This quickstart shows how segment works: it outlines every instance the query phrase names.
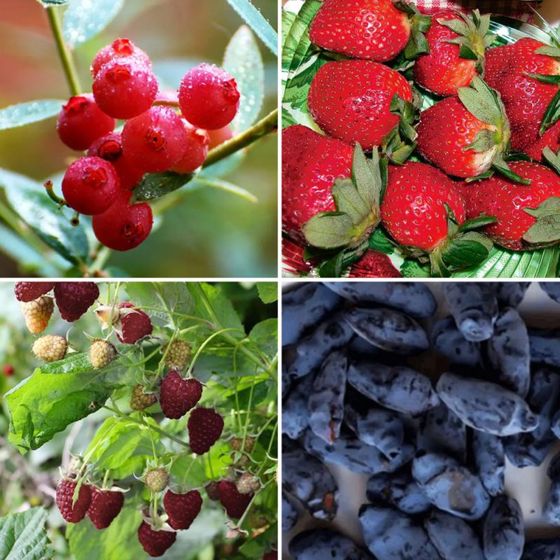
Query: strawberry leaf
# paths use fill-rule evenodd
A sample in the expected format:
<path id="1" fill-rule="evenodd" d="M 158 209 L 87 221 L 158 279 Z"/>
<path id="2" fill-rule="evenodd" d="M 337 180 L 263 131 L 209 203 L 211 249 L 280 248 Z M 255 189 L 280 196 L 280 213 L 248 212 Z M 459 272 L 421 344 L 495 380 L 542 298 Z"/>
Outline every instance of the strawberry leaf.
<path id="1" fill-rule="evenodd" d="M 443 251 L 442 258 L 447 268 L 451 271 L 459 270 L 478 265 L 487 258 L 493 245 L 492 241 L 485 236 L 479 233 L 471 231 L 456 237 Z"/>
<path id="2" fill-rule="evenodd" d="M 379 206 L 381 193 L 383 185 L 379 169 L 379 155 L 377 149 L 373 149 L 371 161 L 368 161 L 362 150 L 360 145 L 356 144 L 353 157 L 352 174 L 353 181 L 358 193 L 367 207 L 366 216 L 373 208 L 377 209 Z"/>
<path id="3" fill-rule="evenodd" d="M 555 58 L 560 58 L 560 48 L 546 45 L 540 48 L 535 51 L 536 54 L 539 54 L 552 57 Z"/>
<path id="4" fill-rule="evenodd" d="M 486 152 L 490 150 L 496 145 L 496 140 L 494 131 L 484 129 L 478 132 L 476 136 L 475 141 L 466 148 L 468 150 L 473 150 L 478 153 L 482 153 Z"/>
<path id="5" fill-rule="evenodd" d="M 554 153 L 551 148 L 547 146 L 542 152 L 545 159 L 556 171 L 556 172 L 560 174 L 560 153 Z"/>
<path id="6" fill-rule="evenodd" d="M 559 90 L 549 105 L 544 115 L 540 130 L 541 135 L 543 134 L 553 125 L 560 119 L 560 88 Z"/>
<path id="7" fill-rule="evenodd" d="M 382 229 L 378 228 L 372 234 L 369 239 L 369 243 L 368 245 L 369 249 L 387 254 L 393 254 L 395 250 L 395 244 L 387 235 Z"/>
<path id="8" fill-rule="evenodd" d="M 328 249 L 342 247 L 349 244 L 352 240 L 353 236 L 352 230 L 353 226 L 352 220 L 349 215 L 341 212 L 331 212 L 327 213 L 320 213 L 314 216 L 308 221 L 304 225 L 302 229 L 308 243 L 313 246 Z"/>
<path id="9" fill-rule="evenodd" d="M 536 223 L 527 231 L 523 237 L 525 241 L 534 244 L 544 244 L 553 243 L 560 240 L 560 198 L 556 197 L 552 197 L 543 202 L 537 209 L 525 209 L 525 212 L 537 219 Z"/>
<path id="10" fill-rule="evenodd" d="M 558 75 L 550 75 L 531 73 L 527 73 L 526 75 L 539 81 L 543 83 L 553 84 L 557 85 L 560 84 L 560 76 Z"/>
<path id="11" fill-rule="evenodd" d="M 364 220 L 371 211 L 371 207 L 367 206 L 354 184 L 350 179 L 338 179 L 332 189 L 332 194 L 338 211 L 349 216 L 353 225 L 357 225 Z"/>
<path id="12" fill-rule="evenodd" d="M 475 77 L 470 87 L 459 88 L 458 93 L 459 98 L 468 111 L 481 121 L 499 127 L 504 119 L 505 111 L 495 92 L 479 77 Z"/>
<path id="13" fill-rule="evenodd" d="M 463 232 L 472 231 L 491 224 L 496 222 L 497 220 L 495 217 L 491 216 L 482 215 L 478 217 L 465 222 L 459 226 L 458 231 L 462 233 Z"/>
<path id="14" fill-rule="evenodd" d="M 512 181 L 518 183 L 522 184 L 527 185 L 531 184 L 531 180 L 522 178 L 522 177 L 511 170 L 508 165 L 502 157 L 500 156 L 494 158 L 492 166 L 503 175 Z"/>

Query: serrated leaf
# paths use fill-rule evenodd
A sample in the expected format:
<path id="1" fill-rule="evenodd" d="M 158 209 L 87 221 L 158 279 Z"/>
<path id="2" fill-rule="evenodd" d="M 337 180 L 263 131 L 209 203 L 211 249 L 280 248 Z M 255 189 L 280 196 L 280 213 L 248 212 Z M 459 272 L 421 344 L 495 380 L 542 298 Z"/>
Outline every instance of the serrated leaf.
<path id="1" fill-rule="evenodd" d="M 437 19 L 437 22 L 442 25 L 453 31 L 459 35 L 463 35 L 464 36 L 469 34 L 469 28 L 467 24 L 463 21 L 459 19 L 454 19 L 450 20 L 444 19 Z"/>
<path id="2" fill-rule="evenodd" d="M 48 513 L 44 508 L 32 508 L 26 511 L 18 513 L 13 513 L 5 517 L 0 518 L 0 557 L 4 560 L 48 560 L 54 557 L 54 553 L 51 547 L 46 530 L 46 524 Z"/>
<path id="3" fill-rule="evenodd" d="M 543 244 L 555 242 L 560 240 L 560 198 L 556 197 L 551 197 L 544 202 L 536 209 L 525 209 L 525 212 L 537 219 L 536 223 L 527 231 L 523 237 L 525 241 L 535 244 Z"/>
<path id="4" fill-rule="evenodd" d="M 41 100 L 26 102 L 6 107 L 0 110 L 0 130 L 5 130 L 18 127 L 48 119 L 58 115 L 64 102 L 63 100 L 46 99 Z"/>
<path id="5" fill-rule="evenodd" d="M 458 95 L 461 101 L 468 111 L 480 120 L 488 124 L 497 125 L 501 122 L 503 115 L 501 108 L 493 92 L 485 82 L 479 78 L 475 76 L 470 87 L 459 88 Z"/>
<path id="6" fill-rule="evenodd" d="M 475 232 L 468 232 L 455 238 L 443 254 L 443 259 L 447 267 L 451 270 L 459 270 L 474 266 L 484 261 L 488 256 L 489 252 L 493 245 L 492 241 L 482 234 Z"/>
<path id="7" fill-rule="evenodd" d="M 63 35 L 65 40 L 70 47 L 74 47 L 83 43 L 95 36 L 105 28 L 114 18 L 119 12 L 124 4 L 124 0 L 70 0 L 68 7 L 64 13 L 63 26 Z"/>
<path id="8" fill-rule="evenodd" d="M 335 201 L 337 210 L 342 213 L 347 214 L 350 218 L 353 225 L 357 225 L 364 220 L 371 211 L 371 209 L 364 201 L 358 192 L 353 183 L 350 179 L 337 179 L 332 189 L 332 196 Z"/>
<path id="9" fill-rule="evenodd" d="M 191 181 L 193 176 L 189 175 L 179 174 L 171 172 L 155 173 L 145 175 L 142 180 L 136 188 L 134 192 L 134 200 L 139 201 L 147 201 L 156 199 L 166 195 L 182 187 Z"/>
<path id="10" fill-rule="evenodd" d="M 257 287 L 258 293 L 260 298 L 263 303 L 268 304 L 276 302 L 278 299 L 278 286 L 276 282 L 258 282 Z"/>
<path id="11" fill-rule="evenodd" d="M 346 214 L 335 212 L 331 213 L 319 213 L 306 222 L 302 229 L 308 243 L 313 246 L 328 249 L 342 247 L 349 244 L 352 239 L 352 219 Z"/>
<path id="12" fill-rule="evenodd" d="M 253 34 L 247 26 L 241 26 L 234 35 L 226 48 L 223 65 L 225 69 L 236 79 L 238 88 L 241 95 L 238 113 L 230 126 L 235 133 L 239 133 L 249 128 L 257 119 L 263 105 L 265 81 L 263 61 L 257 44 Z"/>
<path id="13" fill-rule="evenodd" d="M 250 339 L 269 359 L 273 359 L 278 352 L 278 320 L 275 318 L 270 318 L 260 322 L 255 325 L 249 334 Z"/>

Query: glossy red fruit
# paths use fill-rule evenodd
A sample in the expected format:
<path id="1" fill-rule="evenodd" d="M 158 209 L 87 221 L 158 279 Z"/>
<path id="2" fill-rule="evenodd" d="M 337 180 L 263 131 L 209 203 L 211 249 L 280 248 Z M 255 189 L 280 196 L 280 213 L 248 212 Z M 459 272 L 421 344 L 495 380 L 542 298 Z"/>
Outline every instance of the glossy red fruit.
<path id="1" fill-rule="evenodd" d="M 335 207 L 331 192 L 336 179 L 351 177 L 353 147 L 340 141 L 319 134 L 305 126 L 295 125 L 284 129 L 282 133 L 282 222 L 284 231 L 292 238 L 306 243 L 302 231 L 302 226 L 317 213 L 333 211 Z"/>
<path id="2" fill-rule="evenodd" d="M 224 70 L 216 66 L 203 63 L 188 71 L 182 79 L 179 91 L 179 104 L 182 112 L 187 121 L 196 127 L 208 130 L 220 129 L 226 126 L 232 121 L 236 114 L 239 106 L 240 96 L 235 79 Z"/>
<path id="3" fill-rule="evenodd" d="M 150 69 L 131 58 L 112 60 L 103 65 L 94 79 L 92 88 L 95 99 L 98 105 L 106 114 L 119 119 L 128 119 L 139 115 L 149 109 L 156 98 L 158 87 L 156 78 Z"/>
<path id="4" fill-rule="evenodd" d="M 330 51 L 341 53 L 354 58 L 366 59 L 381 62 L 391 60 L 403 50 L 408 42 L 411 34 L 411 24 L 406 14 L 396 8 L 392 0 L 325 0 L 314 19 L 310 28 L 310 39 L 314 44 Z"/>
<path id="5" fill-rule="evenodd" d="M 184 146 L 184 152 L 181 158 L 177 163 L 173 165 L 172 170 L 178 173 L 191 173 L 201 167 L 207 157 L 209 149 L 209 139 L 208 132 L 204 130 L 195 128 L 183 120 L 186 132 L 186 140 Z"/>
<path id="6" fill-rule="evenodd" d="M 136 168 L 149 172 L 166 171 L 179 162 L 184 154 L 188 138 L 186 129 L 181 118 L 169 107 L 155 106 L 142 114 L 127 121 L 123 130 L 122 137 L 123 148 L 125 154 Z"/>
<path id="7" fill-rule="evenodd" d="M 168 516 L 168 522 L 171 527 L 178 530 L 188 529 L 201 511 L 202 503 L 202 498 L 200 494 L 196 489 L 183 494 L 175 493 L 169 490 L 165 493 L 163 500 L 164 509 Z"/>
<path id="8" fill-rule="evenodd" d="M 402 277 L 402 274 L 396 269 L 388 255 L 377 251 L 368 250 L 359 261 L 352 265 L 349 274 L 349 278 L 391 278 Z"/>
<path id="9" fill-rule="evenodd" d="M 56 282 L 54 289 L 54 296 L 56 304 L 63 319 L 70 322 L 78 320 L 93 304 L 99 296 L 99 289 L 96 283 L 92 282 Z"/>
<path id="10" fill-rule="evenodd" d="M 402 166 L 390 166 L 387 185 L 381 208 L 382 223 L 392 237 L 401 245 L 414 247 L 430 252 L 448 238 L 448 215 L 446 204 L 451 210 L 459 224 L 465 221 L 465 205 L 462 197 L 455 185 L 444 173 L 427 164 L 410 162 Z"/>
<path id="11" fill-rule="evenodd" d="M 238 519 L 242 517 L 253 497 L 253 493 L 247 494 L 241 494 L 237 489 L 235 483 L 230 481 L 222 480 L 219 484 L 220 501 L 225 509 L 228 516 L 233 519 Z"/>
<path id="12" fill-rule="evenodd" d="M 175 531 L 160 530 L 156 530 L 149 525 L 146 521 L 143 521 L 138 530 L 138 539 L 144 550 L 152 557 L 157 557 L 161 556 L 174 544 L 177 535 Z"/>
<path id="13" fill-rule="evenodd" d="M 60 138 L 63 143 L 72 149 L 80 151 L 87 149 L 96 139 L 112 131 L 115 127 L 115 120 L 100 109 L 91 94 L 84 94 L 71 97 L 63 107 L 58 117 L 57 126 L 57 131 Z"/>
<path id="14" fill-rule="evenodd" d="M 73 504 L 73 498 L 77 483 L 73 480 L 64 478 L 60 481 L 56 490 L 56 504 L 62 516 L 67 522 L 76 523 L 82 520 L 85 516 L 91 502 L 91 487 L 86 484 L 82 484 L 79 490 L 76 502 Z"/>
<path id="15" fill-rule="evenodd" d="M 134 344 L 139 340 L 151 334 L 153 329 L 152 323 L 150 318 L 145 312 L 140 309 L 136 308 L 134 304 L 130 302 L 122 302 L 119 306 L 119 332 L 117 332 L 117 336 L 121 342 L 128 344 Z"/>
<path id="16" fill-rule="evenodd" d="M 193 410 L 190 414 L 187 425 L 189 436 L 189 444 L 192 452 L 200 455 L 206 453 L 214 444 L 218 440 L 222 433 L 224 425 L 223 418 L 213 409 L 198 407 Z"/>
<path id="17" fill-rule="evenodd" d="M 206 131 L 209 138 L 209 146 L 208 146 L 210 150 L 216 147 L 233 138 L 234 135 L 232 129 L 228 126 L 219 129 Z"/>
<path id="18" fill-rule="evenodd" d="M 62 183 L 62 192 L 67 205 L 81 214 L 90 215 L 101 214 L 111 206 L 115 200 L 120 187 L 119 179 L 116 172 L 111 163 L 100 158 L 87 156 L 74 161 L 66 170 Z"/>
<path id="19" fill-rule="evenodd" d="M 15 369 L 13 365 L 9 364 L 5 364 L 2 369 L 2 371 L 5 377 L 10 377 L 14 375 L 15 371 Z"/>
<path id="20" fill-rule="evenodd" d="M 163 413 L 167 418 L 176 419 L 180 418 L 196 405 L 200 399 L 202 394 L 202 384 L 197 380 L 193 378 L 183 379 L 177 370 L 171 370 L 166 375 L 162 381 L 160 389 L 160 403 Z"/>
<path id="21" fill-rule="evenodd" d="M 96 54 L 92 62 L 90 70 L 94 79 L 103 66 L 107 63 L 116 59 L 125 59 L 132 58 L 139 64 L 151 69 L 152 64 L 150 58 L 143 50 L 138 47 L 130 40 L 126 38 L 116 38 L 111 44 L 104 47 Z"/>
<path id="22" fill-rule="evenodd" d="M 329 62 L 322 66 L 313 78 L 308 99 L 309 108 L 315 121 L 324 132 L 349 144 L 359 143 L 366 151 L 375 146 L 380 146 L 384 139 L 399 125 L 399 116 L 391 111 L 391 104 L 395 95 L 407 101 L 412 101 L 412 90 L 410 85 L 402 75 L 388 67 L 378 63 L 364 60 L 346 60 Z"/>
<path id="23" fill-rule="evenodd" d="M 103 490 L 97 487 L 93 487 L 92 492 L 91 502 L 87 511 L 88 516 L 97 529 L 106 529 L 120 512 L 124 503 L 124 495 L 122 491 Z"/>
<path id="24" fill-rule="evenodd" d="M 36 299 L 52 290 L 55 284 L 54 282 L 16 282 L 14 290 L 15 294 L 17 300 L 23 302 L 29 302 Z"/>
<path id="25" fill-rule="evenodd" d="M 115 203 L 103 214 L 95 215 L 92 220 L 93 230 L 97 239 L 106 246 L 116 251 L 128 251 L 140 245 L 150 234 L 153 224 L 153 216 L 150 206 L 146 203 L 128 204 L 128 197 L 119 197 Z"/>

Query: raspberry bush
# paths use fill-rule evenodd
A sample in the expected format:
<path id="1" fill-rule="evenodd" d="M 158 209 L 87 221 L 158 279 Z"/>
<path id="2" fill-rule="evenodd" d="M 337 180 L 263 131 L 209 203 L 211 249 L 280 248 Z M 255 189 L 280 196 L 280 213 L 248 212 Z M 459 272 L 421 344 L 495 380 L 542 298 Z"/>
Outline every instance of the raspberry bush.
<path id="1" fill-rule="evenodd" d="M 3 339 L 0 355 L 4 362 L 2 379 L 4 410 L 0 424 L 0 435 L 6 468 L 0 474 L 0 532 L 8 537 L 0 544 L 0 555 L 29 560 L 57 557 L 118 559 L 145 558 L 169 553 L 169 558 L 207 558 L 260 559 L 277 548 L 277 334 L 276 285 L 260 284 L 250 287 L 232 283 L 119 283 L 61 282 L 38 286 L 22 283 L 3 287 L 8 314 L 0 322 L 0 330 L 10 336 Z M 29 297 L 52 303 L 40 333 L 29 330 Z M 36 553 L 17 553 L 41 542 Z"/>

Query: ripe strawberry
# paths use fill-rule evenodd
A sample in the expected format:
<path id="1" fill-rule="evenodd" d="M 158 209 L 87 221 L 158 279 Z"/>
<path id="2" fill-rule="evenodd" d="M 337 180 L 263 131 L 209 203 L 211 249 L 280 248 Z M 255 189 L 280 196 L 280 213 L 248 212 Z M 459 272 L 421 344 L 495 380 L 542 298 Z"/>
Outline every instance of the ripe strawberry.
<path id="1" fill-rule="evenodd" d="M 31 348 L 36 357 L 46 362 L 52 362 L 62 360 L 66 354 L 68 346 L 67 341 L 64 337 L 55 335 L 46 335 L 36 340 Z"/>
<path id="2" fill-rule="evenodd" d="M 239 493 L 246 495 L 247 494 L 251 494 L 259 490 L 261 486 L 258 478 L 250 473 L 247 472 L 242 474 L 236 483 L 236 487 Z"/>
<path id="3" fill-rule="evenodd" d="M 163 504 L 168 517 L 168 524 L 175 529 L 188 529 L 199 514 L 202 506 L 202 498 L 200 494 L 196 489 L 183 494 L 179 494 L 168 490 L 165 494 L 163 500 Z"/>
<path id="4" fill-rule="evenodd" d="M 560 233 L 554 223 L 547 227 L 547 217 L 556 216 L 560 213 L 560 177 L 554 172 L 540 164 L 519 161 L 510 164 L 512 169 L 521 176 L 531 180 L 530 186 L 520 186 L 505 178 L 497 176 L 466 186 L 461 190 L 465 196 L 468 218 L 476 218 L 482 214 L 496 217 L 498 221 L 485 227 L 486 233 L 499 244 L 507 248 L 518 251 L 554 242 L 560 239 Z"/>
<path id="5" fill-rule="evenodd" d="M 145 473 L 144 478 L 145 485 L 153 492 L 159 492 L 165 489 L 169 481 L 169 473 L 165 468 L 161 467 L 157 467 L 149 470 Z"/>
<path id="6" fill-rule="evenodd" d="M 109 342 L 99 339 L 95 339 L 92 343 L 89 349 L 89 360 L 94 369 L 100 369 L 105 367 L 111 363 L 117 356 L 117 352 L 114 346 Z"/>
<path id="7" fill-rule="evenodd" d="M 202 384 L 197 380 L 193 378 L 183 379 L 176 370 L 170 370 L 162 381 L 160 389 L 160 403 L 163 413 L 167 418 L 176 419 L 180 418 L 196 405 L 200 399 L 202 394 Z"/>
<path id="8" fill-rule="evenodd" d="M 283 230 L 295 240 L 305 241 L 302 231 L 303 225 L 317 213 L 332 211 L 335 207 L 331 192 L 335 179 L 350 177 L 352 164 L 352 148 L 343 142 L 323 136 L 304 126 L 296 125 L 285 129 L 282 134 L 282 210 Z"/>
<path id="9" fill-rule="evenodd" d="M 133 389 L 131 397 L 130 404 L 132 410 L 143 410 L 150 407 L 152 405 L 157 401 L 157 396 L 153 393 L 146 392 L 145 388 L 141 385 L 137 383 Z"/>
<path id="10" fill-rule="evenodd" d="M 120 512 L 124 503 L 124 495 L 122 491 L 118 490 L 104 490 L 95 486 L 92 487 L 91 502 L 87 511 L 88 516 L 97 529 L 106 529 Z"/>
<path id="11" fill-rule="evenodd" d="M 157 530 L 153 528 L 145 521 L 143 521 L 138 530 L 138 539 L 144 550 L 152 557 L 158 557 L 163 555 L 175 542 L 177 534 L 175 532 L 164 530 Z"/>
<path id="12" fill-rule="evenodd" d="M 129 302 L 124 302 L 119 305 L 120 310 L 119 317 L 119 323 L 116 330 L 118 339 L 122 342 L 128 344 L 133 344 L 152 333 L 152 325 L 150 317 L 146 313 L 135 307 L 133 303 Z"/>
<path id="13" fill-rule="evenodd" d="M 475 76 L 482 73 L 485 49 L 492 44 L 494 37 L 489 31 L 490 15 L 481 16 L 476 9 L 470 17 L 450 10 L 444 10 L 433 15 L 431 27 L 425 36 L 429 46 L 429 53 L 421 56 L 416 62 L 414 68 L 415 81 L 424 88 L 440 96 L 456 95 L 459 88 L 469 86 Z"/>
<path id="14" fill-rule="evenodd" d="M 32 334 L 38 334 L 44 331 L 47 327 L 54 308 L 53 298 L 46 296 L 41 296 L 35 300 L 28 302 L 23 302 L 21 306 L 27 328 Z"/>
<path id="15" fill-rule="evenodd" d="M 349 274 L 349 278 L 387 278 L 402 277 L 401 273 L 395 268 L 390 259 L 386 254 L 376 251 L 368 250 L 359 261 L 352 265 Z"/>
<path id="16" fill-rule="evenodd" d="M 411 102 L 413 98 L 411 86 L 402 75 L 388 67 L 375 62 L 360 60 L 331 61 L 321 67 L 313 79 L 309 93 L 308 102 L 310 111 L 315 121 L 324 132 L 350 144 L 359 143 L 364 149 L 369 150 L 374 146 L 380 146 L 399 125 L 399 115 L 392 111 L 395 96 L 407 102 Z"/>
<path id="17" fill-rule="evenodd" d="M 200 455 L 206 453 L 220 437 L 224 426 L 223 418 L 213 409 L 198 407 L 193 410 L 190 414 L 187 425 L 189 436 L 189 442 L 192 452 Z"/>
<path id="18" fill-rule="evenodd" d="M 253 493 L 247 494 L 241 494 L 236 487 L 235 483 L 225 480 L 219 481 L 220 502 L 225 509 L 228 516 L 233 519 L 240 519 L 247 508 L 253 497 Z"/>
<path id="19" fill-rule="evenodd" d="M 412 26 L 407 14 L 403 11 L 397 9 L 391 0 L 325 0 L 314 19 L 310 28 L 310 39 L 316 45 L 331 51 L 344 54 L 351 57 L 384 62 L 395 58 L 405 47 L 410 39 Z"/>
<path id="20" fill-rule="evenodd" d="M 79 319 L 91 306 L 99 296 L 99 287 L 93 282 L 56 282 L 54 289 L 55 302 L 63 319 L 69 322 L 73 322 Z"/>
<path id="21" fill-rule="evenodd" d="M 37 299 L 51 290 L 54 286 L 54 282 L 16 282 L 14 292 L 15 290 L 16 299 L 21 302 L 29 302 Z"/>
<path id="22" fill-rule="evenodd" d="M 75 480 L 64 478 L 59 483 L 56 490 L 56 504 L 62 516 L 67 522 L 76 523 L 82 520 L 85 516 L 91 502 L 92 496 L 91 487 L 86 484 L 81 484 L 75 504 L 73 499 L 77 484 Z"/>
<path id="23" fill-rule="evenodd" d="M 189 360 L 191 353 L 191 348 L 188 342 L 176 339 L 164 347 L 163 351 L 165 355 L 165 365 L 171 369 L 175 369 L 181 371 L 185 368 Z"/>
<path id="24" fill-rule="evenodd" d="M 312 263 L 304 258 L 305 247 L 301 244 L 295 243 L 285 236 L 282 236 L 282 266 L 284 270 L 294 275 L 305 274 L 310 272 L 312 268 Z M 286 216 L 283 217 L 285 220 Z"/>

